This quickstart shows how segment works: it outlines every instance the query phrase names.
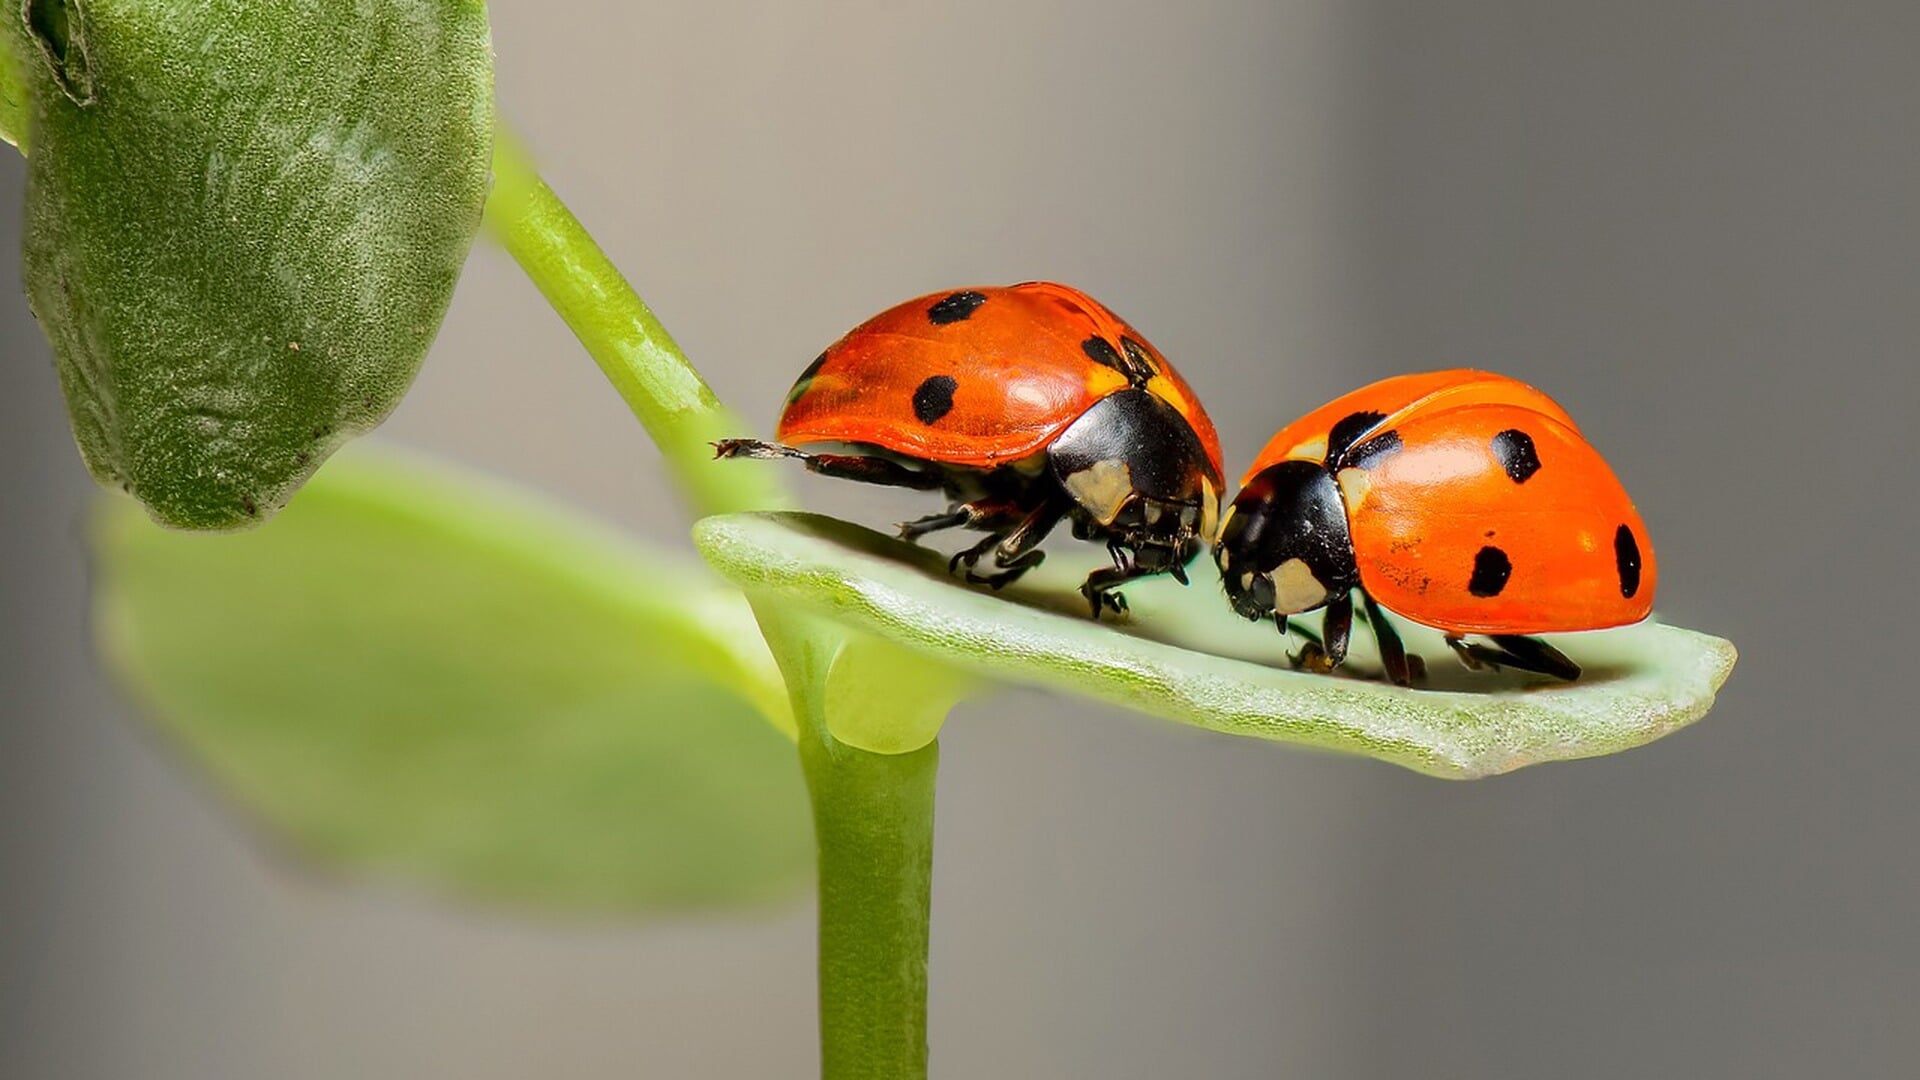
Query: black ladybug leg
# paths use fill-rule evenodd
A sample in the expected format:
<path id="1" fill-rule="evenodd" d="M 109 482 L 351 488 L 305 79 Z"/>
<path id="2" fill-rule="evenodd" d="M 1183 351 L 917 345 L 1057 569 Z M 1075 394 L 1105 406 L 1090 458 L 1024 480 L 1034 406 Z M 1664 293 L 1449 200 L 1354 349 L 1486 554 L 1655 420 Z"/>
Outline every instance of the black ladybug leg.
<path id="1" fill-rule="evenodd" d="M 1014 581 L 1043 561 L 1046 553 L 1038 547 L 1064 514 L 1065 508 L 1053 502 L 1047 502 L 1031 511 L 1013 530 L 1000 539 L 994 550 L 994 563 L 999 572 L 988 575 L 975 574 L 969 568 L 968 579 L 970 583 L 985 584 L 997 590 Z"/>
<path id="2" fill-rule="evenodd" d="M 1508 668 L 1542 674 L 1568 681 L 1576 681 L 1581 673 L 1580 666 L 1555 648 L 1536 638 L 1514 635 L 1489 635 L 1492 646 L 1463 641 L 1460 637 L 1450 635 L 1447 639 L 1448 644 L 1468 668 L 1478 670 L 1484 667 Z"/>
<path id="3" fill-rule="evenodd" d="M 996 540 L 1014 530 L 1026 517 L 1029 511 L 1010 499 L 984 499 L 953 504 L 948 511 L 897 524 L 899 537 L 911 541 L 932 532 L 950 528 L 965 527 L 994 533 Z"/>
<path id="4" fill-rule="evenodd" d="M 713 442 L 716 459 L 743 458 L 765 459 L 791 458 L 803 461 L 808 470 L 826 476 L 880 485 L 925 490 L 941 488 L 945 482 L 937 471 L 913 469 L 884 458 L 859 455 L 809 453 L 786 445 L 747 439 L 729 439 Z"/>
<path id="5" fill-rule="evenodd" d="M 1471 670 L 1480 670 L 1497 662 L 1495 651 L 1487 647 L 1472 643 L 1465 642 L 1461 636 L 1450 634 L 1445 637 L 1446 644 L 1456 655 L 1464 666 Z"/>
<path id="6" fill-rule="evenodd" d="M 1362 590 L 1361 594 L 1367 620 L 1371 628 L 1380 652 L 1383 666 L 1390 681 L 1399 686 L 1411 686 L 1412 678 L 1408 657 L 1401 639 L 1395 628 L 1371 595 Z"/>
<path id="7" fill-rule="evenodd" d="M 1309 642 L 1295 659 L 1296 665 L 1323 674 L 1330 673 L 1344 661 L 1351 635 L 1353 615 L 1351 595 L 1343 595 L 1326 603 L 1322 627 L 1322 641 L 1318 644 Z"/>
<path id="8" fill-rule="evenodd" d="M 950 559 L 948 565 L 949 574 L 955 572 L 964 564 L 970 571 L 978 560 L 994 549 L 1000 542 L 1004 534 L 992 533 L 970 547 L 954 554 Z"/>
<path id="9" fill-rule="evenodd" d="M 1127 612 L 1128 607 L 1124 596 L 1114 590 L 1129 580 L 1154 572 L 1140 568 L 1131 550 L 1116 541 L 1109 540 L 1107 547 L 1115 563 L 1112 567 L 1095 570 L 1084 581 L 1080 590 L 1089 603 L 1091 617 L 1098 619 L 1103 609 L 1109 609 L 1118 614 Z"/>
<path id="10" fill-rule="evenodd" d="M 1490 639 L 1506 656 L 1501 662 L 1505 666 L 1547 675 L 1567 681 L 1576 681 L 1582 672 L 1579 665 L 1552 646 L 1537 638 L 1513 635 L 1492 635 Z"/>
<path id="11" fill-rule="evenodd" d="M 916 541 L 921 537 L 931 532 L 968 525 L 973 519 L 973 512 L 969 506 L 963 505 L 948 511 L 898 523 L 898 536 L 903 540 Z"/>

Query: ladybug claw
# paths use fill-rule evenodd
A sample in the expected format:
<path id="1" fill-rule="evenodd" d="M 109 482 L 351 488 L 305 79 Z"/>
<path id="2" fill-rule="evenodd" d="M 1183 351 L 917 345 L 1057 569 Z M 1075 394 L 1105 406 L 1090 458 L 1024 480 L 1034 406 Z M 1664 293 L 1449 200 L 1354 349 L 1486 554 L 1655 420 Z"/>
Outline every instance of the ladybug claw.
<path id="1" fill-rule="evenodd" d="M 1104 610 L 1110 610 L 1117 615 L 1128 614 L 1129 606 L 1123 594 L 1116 591 L 1104 591 L 1083 587 L 1082 592 L 1089 602 L 1091 617 L 1098 620 Z"/>
<path id="2" fill-rule="evenodd" d="M 965 576 L 965 582 L 974 585 L 985 585 L 997 592 L 1019 575 L 1003 573 L 987 575 L 979 574 L 969 569 Z"/>

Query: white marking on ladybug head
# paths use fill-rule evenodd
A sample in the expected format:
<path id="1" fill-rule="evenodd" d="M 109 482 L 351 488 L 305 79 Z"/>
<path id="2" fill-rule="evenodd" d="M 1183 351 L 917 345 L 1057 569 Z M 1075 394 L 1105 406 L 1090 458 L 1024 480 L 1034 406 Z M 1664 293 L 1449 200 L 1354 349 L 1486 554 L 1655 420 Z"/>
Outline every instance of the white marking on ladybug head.
<path id="1" fill-rule="evenodd" d="M 1304 561 L 1294 557 L 1281 564 L 1272 574 L 1276 610 L 1284 615 L 1312 610 L 1327 600 L 1327 590 Z"/>
<path id="2" fill-rule="evenodd" d="M 1129 465 L 1125 460 L 1109 459 L 1096 462 L 1086 468 L 1065 476 L 1063 483 L 1069 494 L 1103 526 L 1111 525 L 1134 494 L 1134 489 Z"/>

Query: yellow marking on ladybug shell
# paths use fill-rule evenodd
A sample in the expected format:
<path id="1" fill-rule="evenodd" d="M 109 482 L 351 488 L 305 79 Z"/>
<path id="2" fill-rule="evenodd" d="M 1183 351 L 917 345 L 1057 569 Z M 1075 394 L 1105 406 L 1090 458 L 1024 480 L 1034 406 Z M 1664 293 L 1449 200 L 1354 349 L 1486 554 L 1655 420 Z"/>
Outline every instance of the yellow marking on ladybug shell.
<path id="1" fill-rule="evenodd" d="M 1064 478 L 1064 485 L 1071 496 L 1091 513 L 1100 525 L 1111 525 L 1134 493 L 1129 464 L 1125 460 L 1109 459 L 1097 462 Z"/>
<path id="2" fill-rule="evenodd" d="M 1350 467 L 1339 470 L 1336 477 L 1346 509 L 1350 514 L 1359 511 L 1371 489 L 1371 478 L 1364 469 L 1357 467 Z"/>
<path id="3" fill-rule="evenodd" d="M 1152 394 L 1173 405 L 1184 414 L 1191 409 L 1191 404 L 1181 392 L 1176 384 L 1166 377 L 1156 374 L 1147 381 L 1145 388 Z"/>
<path id="4" fill-rule="evenodd" d="M 1213 543 L 1219 534 L 1218 530 L 1222 525 L 1219 513 L 1219 497 L 1210 481 L 1205 476 L 1200 480 L 1202 491 L 1201 517 L 1199 533 L 1201 539 L 1209 543 Z"/>
<path id="5" fill-rule="evenodd" d="M 1327 597 L 1327 589 L 1315 576 L 1306 563 L 1297 557 L 1281 564 L 1272 574 L 1276 610 L 1283 614 L 1291 614 L 1310 610 L 1324 603 Z"/>
<path id="6" fill-rule="evenodd" d="M 1129 385 L 1127 377 L 1114 369 L 1097 364 L 1091 364 L 1085 381 L 1091 399 L 1098 400 Z"/>
<path id="7" fill-rule="evenodd" d="M 1327 437 L 1323 435 L 1298 444 L 1286 453 L 1285 458 L 1289 460 L 1305 460 L 1317 462 L 1324 461 L 1328 450 Z"/>

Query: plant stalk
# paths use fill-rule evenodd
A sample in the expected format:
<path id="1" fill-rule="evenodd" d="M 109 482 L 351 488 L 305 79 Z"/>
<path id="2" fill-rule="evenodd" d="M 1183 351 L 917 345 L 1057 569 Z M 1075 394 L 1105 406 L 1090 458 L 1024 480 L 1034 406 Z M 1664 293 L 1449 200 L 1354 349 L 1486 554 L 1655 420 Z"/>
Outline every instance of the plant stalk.
<path id="1" fill-rule="evenodd" d="M 814 812 L 819 872 L 819 998 L 823 1080 L 911 1080 L 927 1076 L 926 1003 L 937 742 L 905 755 L 870 754 L 838 742 L 822 729 L 802 730 L 800 750 Z"/>
<path id="2" fill-rule="evenodd" d="M 638 294 L 575 217 L 545 183 L 517 141 L 505 129 L 495 129 L 494 186 L 487 204 L 486 225 L 491 235 L 506 249 L 570 328 L 660 448 L 680 490 L 699 515 L 782 508 L 789 504 L 769 469 L 726 468 L 714 462 L 711 441 L 742 435 L 750 430 L 721 403 Z"/>
<path id="3" fill-rule="evenodd" d="M 799 728 L 799 751 L 812 802 L 819 866 L 819 983 L 824 1080 L 911 1080 L 927 1076 L 926 997 L 937 743 L 900 756 L 866 752 L 837 741 L 824 718 L 826 677 L 846 638 L 829 624 L 793 616 L 778 605 L 754 603 L 762 631 L 785 675 Z M 684 495 L 698 514 L 781 508 L 789 504 L 771 470 L 716 467 L 709 442 L 748 431 L 719 401 L 632 287 L 538 174 L 511 135 L 498 130 L 486 225 L 573 331 L 658 445 Z"/>

